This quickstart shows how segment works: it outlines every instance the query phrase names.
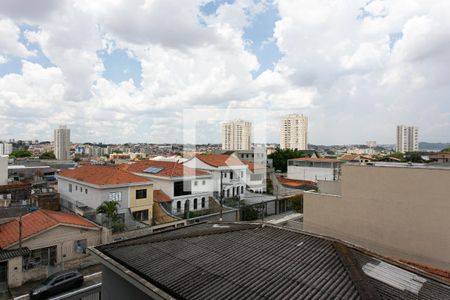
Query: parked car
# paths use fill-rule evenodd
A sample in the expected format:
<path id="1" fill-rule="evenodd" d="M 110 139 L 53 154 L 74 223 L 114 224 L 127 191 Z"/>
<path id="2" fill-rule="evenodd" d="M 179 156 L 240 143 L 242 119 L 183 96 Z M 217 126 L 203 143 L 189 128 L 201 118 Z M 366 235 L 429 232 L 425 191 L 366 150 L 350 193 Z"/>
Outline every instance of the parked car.
<path id="1" fill-rule="evenodd" d="M 71 270 L 69 271 L 64 271 L 55 273 L 50 276 L 37 287 L 30 292 L 30 299 L 45 299 L 51 296 L 76 288 L 81 287 L 84 281 L 83 276 L 79 271 L 75 270 Z"/>

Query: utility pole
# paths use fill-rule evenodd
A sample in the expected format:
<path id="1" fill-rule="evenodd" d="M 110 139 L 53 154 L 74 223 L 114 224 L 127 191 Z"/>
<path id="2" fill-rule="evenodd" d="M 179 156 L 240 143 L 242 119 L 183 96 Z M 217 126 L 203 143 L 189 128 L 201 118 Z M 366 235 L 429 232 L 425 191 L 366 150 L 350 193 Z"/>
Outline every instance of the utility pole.
<path id="1" fill-rule="evenodd" d="M 220 220 L 222 223 L 223 219 L 223 175 L 221 170 L 220 173 L 220 189 L 219 193 L 220 203 Z"/>
<path id="2" fill-rule="evenodd" d="M 22 207 L 18 208 L 20 209 L 19 222 L 19 248 L 22 248 Z"/>

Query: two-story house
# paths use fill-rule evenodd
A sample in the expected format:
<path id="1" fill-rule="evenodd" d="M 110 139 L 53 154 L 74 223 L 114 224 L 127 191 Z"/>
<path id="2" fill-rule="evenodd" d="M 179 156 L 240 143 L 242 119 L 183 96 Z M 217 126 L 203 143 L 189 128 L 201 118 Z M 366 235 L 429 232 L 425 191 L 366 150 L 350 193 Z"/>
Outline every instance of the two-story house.
<path id="1" fill-rule="evenodd" d="M 212 196 L 213 188 L 213 177 L 211 173 L 204 171 L 191 168 L 180 163 L 171 161 L 144 160 L 120 165 L 121 169 L 139 176 L 151 179 L 154 184 L 155 194 L 157 202 L 164 202 L 163 207 L 170 213 L 175 215 L 184 213 L 186 211 L 197 211 L 209 209 L 209 197 Z"/>
<path id="2" fill-rule="evenodd" d="M 198 155 L 185 162 L 184 165 L 189 167 L 207 171 L 212 173 L 214 185 L 213 189 L 216 194 L 216 198 L 221 191 L 224 198 L 238 197 L 239 198 L 243 197 L 246 185 L 247 169 L 248 171 L 247 165 L 240 160 L 233 154 L 201 154 L 203 155 Z"/>
<path id="3" fill-rule="evenodd" d="M 148 178 L 136 175 L 121 169 L 116 166 L 86 165 L 74 169 L 68 169 L 61 172 L 57 175 L 58 185 L 58 190 L 61 195 L 61 205 L 62 209 L 74 212 L 82 216 L 92 214 L 94 214 L 96 209 L 105 201 L 117 201 L 119 205 L 118 213 L 126 224 L 131 220 L 137 220 L 151 225 L 152 217 L 153 195 L 153 182 Z"/>

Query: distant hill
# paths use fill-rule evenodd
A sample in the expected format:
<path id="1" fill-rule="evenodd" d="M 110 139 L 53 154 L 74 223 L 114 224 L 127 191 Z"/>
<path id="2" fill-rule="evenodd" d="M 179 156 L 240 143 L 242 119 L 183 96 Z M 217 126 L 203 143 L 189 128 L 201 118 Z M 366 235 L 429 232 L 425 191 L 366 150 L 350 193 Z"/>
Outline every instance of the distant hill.
<path id="1" fill-rule="evenodd" d="M 430 150 L 439 151 L 446 148 L 450 147 L 450 143 L 433 143 L 423 142 L 419 142 L 419 150 Z"/>

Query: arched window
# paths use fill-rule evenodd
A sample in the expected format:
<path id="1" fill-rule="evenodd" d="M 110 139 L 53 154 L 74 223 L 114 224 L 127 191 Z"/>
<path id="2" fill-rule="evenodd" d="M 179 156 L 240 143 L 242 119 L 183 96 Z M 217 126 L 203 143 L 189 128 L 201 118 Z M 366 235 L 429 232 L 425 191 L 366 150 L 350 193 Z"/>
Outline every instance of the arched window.
<path id="1" fill-rule="evenodd" d="M 177 212 L 180 212 L 181 210 L 181 201 L 177 201 Z"/>
<path id="2" fill-rule="evenodd" d="M 201 202 L 201 207 L 204 208 L 205 208 L 206 202 L 206 201 L 205 197 L 202 197 Z"/>
<path id="3" fill-rule="evenodd" d="M 244 193 L 244 186 L 241 186 L 241 194 Z"/>
<path id="4" fill-rule="evenodd" d="M 193 209 L 196 210 L 198 205 L 197 204 L 198 200 L 197 202 L 197 198 L 194 198 L 194 200 Z"/>

